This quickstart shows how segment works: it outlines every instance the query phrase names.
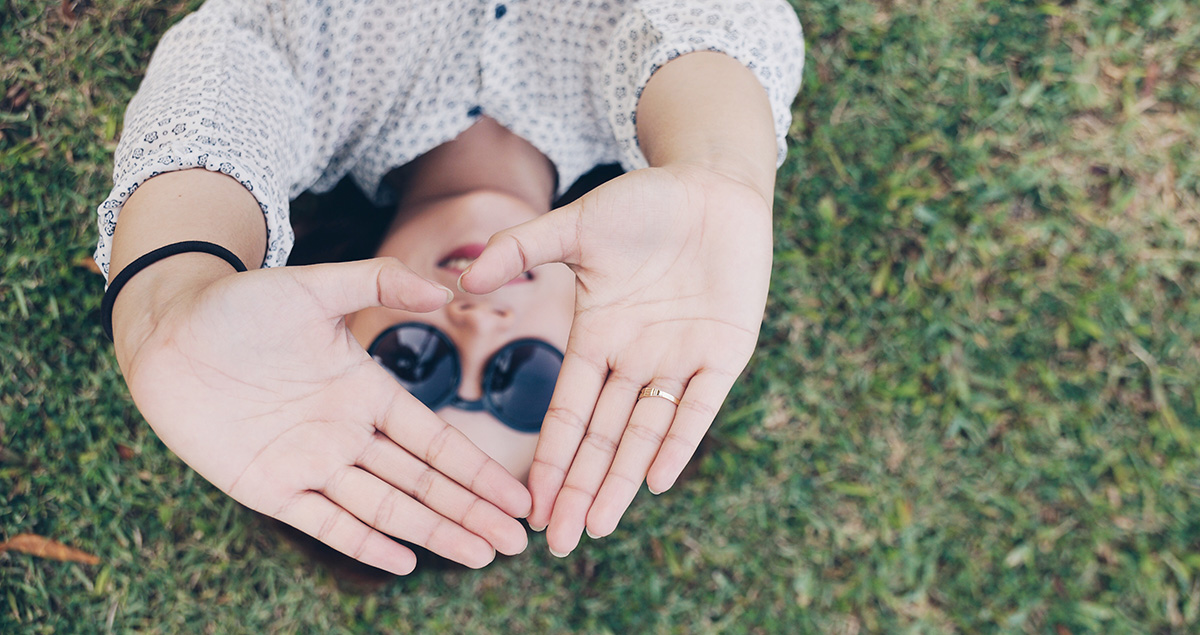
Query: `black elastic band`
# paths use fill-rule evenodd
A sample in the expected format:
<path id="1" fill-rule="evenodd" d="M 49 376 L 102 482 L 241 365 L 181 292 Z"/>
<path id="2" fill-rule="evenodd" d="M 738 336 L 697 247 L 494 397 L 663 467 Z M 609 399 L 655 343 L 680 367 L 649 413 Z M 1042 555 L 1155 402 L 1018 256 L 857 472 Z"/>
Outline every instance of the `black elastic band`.
<path id="1" fill-rule="evenodd" d="M 244 272 L 248 269 L 237 256 L 222 246 L 207 241 L 182 241 L 156 249 L 138 258 L 127 266 L 113 279 L 104 295 L 101 308 L 103 329 L 110 340 L 113 340 L 112 314 L 117 295 L 126 283 L 137 273 L 156 262 L 180 253 L 197 252 L 207 253 L 220 257 L 234 267 L 237 272 Z"/>

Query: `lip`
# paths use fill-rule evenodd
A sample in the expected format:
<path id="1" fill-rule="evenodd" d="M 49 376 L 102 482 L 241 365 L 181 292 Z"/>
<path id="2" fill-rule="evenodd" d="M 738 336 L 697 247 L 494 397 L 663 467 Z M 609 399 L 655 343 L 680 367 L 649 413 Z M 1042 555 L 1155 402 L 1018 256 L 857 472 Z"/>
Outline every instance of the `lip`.
<path id="1" fill-rule="evenodd" d="M 459 259 L 476 260 L 486 248 L 486 243 L 470 243 L 458 247 L 444 255 L 437 263 L 437 268 L 451 273 L 457 278 L 464 270 L 458 267 L 448 266 L 449 262 Z M 526 283 L 534 280 L 534 275 L 529 271 L 507 282 L 504 286 Z"/>
<path id="2" fill-rule="evenodd" d="M 450 261 L 458 259 L 464 259 L 475 260 L 484 250 L 487 244 L 481 243 L 469 243 L 458 247 L 444 255 L 437 263 L 437 267 L 444 270 L 450 271 L 456 274 L 461 274 L 463 270 L 457 267 L 450 267 L 445 264 Z"/>

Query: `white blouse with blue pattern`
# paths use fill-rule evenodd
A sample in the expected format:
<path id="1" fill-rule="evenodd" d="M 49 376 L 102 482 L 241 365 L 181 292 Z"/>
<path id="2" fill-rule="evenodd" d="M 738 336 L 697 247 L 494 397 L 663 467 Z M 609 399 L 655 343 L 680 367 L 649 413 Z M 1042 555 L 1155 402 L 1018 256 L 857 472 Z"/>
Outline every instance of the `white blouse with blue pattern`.
<path id="1" fill-rule="evenodd" d="M 537 147 L 556 166 L 560 194 L 595 165 L 619 162 L 627 171 L 648 166 L 637 142 L 635 112 L 642 88 L 661 65 L 689 51 L 716 50 L 734 57 L 752 70 L 769 93 L 782 163 L 792 101 L 799 88 L 805 46 L 794 9 L 783 0 L 210 0 L 164 35 L 152 58 L 140 88 L 129 105 L 115 161 L 113 191 L 98 208 L 99 244 L 94 257 L 107 278 L 113 231 L 125 199 L 144 181 L 163 172 L 200 167 L 236 177 L 256 198 L 267 220 L 268 244 L 263 267 L 284 265 L 293 244 L 288 201 L 306 190 L 327 191 L 348 174 L 382 205 L 390 193 L 381 184 L 385 173 L 458 136 L 484 113 Z"/>

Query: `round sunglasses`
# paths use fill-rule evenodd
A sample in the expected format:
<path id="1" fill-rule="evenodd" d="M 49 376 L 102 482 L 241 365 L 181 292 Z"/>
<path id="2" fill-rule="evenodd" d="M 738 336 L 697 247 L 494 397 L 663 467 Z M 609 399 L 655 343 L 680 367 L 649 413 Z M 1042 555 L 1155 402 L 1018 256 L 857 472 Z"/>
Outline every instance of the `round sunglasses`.
<path id="1" fill-rule="evenodd" d="M 404 388 L 431 410 L 449 406 L 468 411 L 486 411 L 509 427 L 522 432 L 538 432 L 546 414 L 563 359 L 563 353 L 547 342 L 530 338 L 514 340 L 497 351 L 485 364 L 482 386 L 483 396 L 480 400 L 468 401 L 458 396 L 462 377 L 460 356 L 452 340 L 442 331 L 428 324 L 412 322 L 398 324 L 383 331 L 368 348 L 368 354 L 394 376 Z"/>

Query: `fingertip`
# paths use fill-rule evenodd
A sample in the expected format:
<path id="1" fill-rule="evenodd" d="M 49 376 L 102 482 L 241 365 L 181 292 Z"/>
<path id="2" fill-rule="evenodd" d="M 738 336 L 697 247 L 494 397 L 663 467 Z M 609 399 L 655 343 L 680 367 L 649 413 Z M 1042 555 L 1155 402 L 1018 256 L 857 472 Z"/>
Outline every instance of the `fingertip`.
<path id="1" fill-rule="evenodd" d="M 506 555 L 511 556 L 519 555 L 527 549 L 529 544 L 528 535 L 522 526 L 520 530 L 519 538 L 507 549 L 502 552 Z"/>
<path id="2" fill-rule="evenodd" d="M 653 474 L 647 476 L 646 483 L 648 491 L 653 495 L 658 496 L 667 491 L 674 485 L 675 478 L 657 477 Z"/>
<path id="3" fill-rule="evenodd" d="M 427 283 L 430 288 L 434 291 L 430 300 L 436 299 L 437 303 L 434 309 L 439 308 L 447 304 L 453 300 L 454 296 L 453 292 L 445 286 L 431 280 L 421 277 L 413 271 L 409 274 L 419 277 Z"/>
<path id="4" fill-rule="evenodd" d="M 571 535 L 562 536 L 563 531 L 556 532 L 561 535 L 555 535 L 554 527 L 550 531 L 547 535 L 547 545 L 550 552 L 556 557 L 563 558 L 572 553 L 579 543 L 582 532 Z"/>
<path id="5" fill-rule="evenodd" d="M 438 303 L 429 305 L 428 311 L 436 311 L 454 300 L 454 291 L 444 287 L 436 282 L 429 281 L 430 285 L 434 289 L 434 293 L 430 301 Z M 426 308 L 425 302 L 416 302 L 410 301 L 409 304 L 415 311 L 420 311 Z"/>
<path id="6" fill-rule="evenodd" d="M 485 542 L 482 543 L 487 546 L 485 551 L 475 554 L 473 558 L 465 559 L 471 562 L 462 562 L 466 567 L 477 570 L 480 569 L 492 563 L 496 559 L 497 550 Z"/>
<path id="7" fill-rule="evenodd" d="M 541 532 L 545 530 L 549 524 L 552 509 L 547 505 L 543 511 L 542 506 L 535 504 L 526 519 L 531 528 L 535 531 Z"/>
<path id="8" fill-rule="evenodd" d="M 529 479 L 529 491 L 532 502 L 532 507 L 527 519 L 531 526 L 541 527 L 536 531 L 543 531 L 549 524 L 561 482 L 543 474 L 537 463 L 531 469 Z"/>
<path id="9" fill-rule="evenodd" d="M 524 552 L 528 548 L 529 540 L 527 530 L 519 520 L 509 518 L 504 520 L 503 526 L 489 535 L 494 536 L 491 541 L 497 551 L 506 556 L 514 556 Z"/>
<path id="10" fill-rule="evenodd" d="M 483 295 L 489 293 L 499 287 L 503 282 L 498 283 L 490 282 L 486 280 L 490 265 L 485 262 L 481 272 L 474 271 L 480 260 L 485 259 L 482 254 L 479 259 L 460 274 L 457 283 L 460 291 L 474 295 Z"/>
<path id="11" fill-rule="evenodd" d="M 510 518 L 497 519 L 496 524 L 486 528 L 482 532 L 475 532 L 477 536 L 481 537 L 499 553 L 506 556 L 515 556 L 525 551 L 529 543 L 528 534 L 524 526 L 517 520 Z"/>
<path id="12" fill-rule="evenodd" d="M 382 263 L 377 282 L 378 303 L 383 306 L 420 312 L 432 311 L 442 307 L 454 299 L 453 291 L 444 286 L 421 276 L 410 269 L 401 261 L 393 257 L 381 257 Z"/>
<path id="13" fill-rule="evenodd" d="M 489 458 L 483 472 L 472 482 L 471 489 L 483 498 L 495 505 L 512 518 L 524 518 L 528 516 L 532 507 L 532 499 L 527 487 L 514 477 L 500 464 Z"/>
<path id="14" fill-rule="evenodd" d="M 412 573 L 416 569 L 417 561 L 415 554 L 410 550 L 397 544 L 395 544 L 396 549 L 390 554 L 386 556 L 384 561 L 375 563 L 376 566 L 394 575 L 401 576 L 406 576 Z"/>
<path id="15" fill-rule="evenodd" d="M 585 532 L 590 538 L 594 540 L 606 537 L 610 535 L 615 531 L 616 527 L 619 522 L 619 517 L 615 522 L 610 518 L 606 518 L 604 514 L 589 514 L 585 527 Z"/>
<path id="16" fill-rule="evenodd" d="M 483 251 L 459 276 L 459 287 L 463 292 L 478 295 L 482 295 L 493 292 L 522 273 L 522 262 L 512 262 L 511 247 L 503 241 L 502 233 L 492 237 Z"/>
<path id="17" fill-rule="evenodd" d="M 513 518 L 526 518 L 532 513 L 532 500 L 528 491 L 522 486 L 519 491 L 515 491 L 511 494 L 506 511 L 510 513 Z"/>
<path id="18" fill-rule="evenodd" d="M 416 568 L 416 559 L 414 558 L 403 566 L 391 571 L 393 574 L 400 576 L 406 576 L 412 574 Z"/>
<path id="19" fill-rule="evenodd" d="M 551 525 L 548 531 L 547 536 L 547 541 L 548 547 L 554 555 L 560 558 L 570 554 L 578 545 L 583 531 L 583 527 L 572 528 L 566 527 L 561 523 Z"/>
<path id="20" fill-rule="evenodd" d="M 677 459 L 673 460 L 665 456 L 659 456 L 651 466 L 647 473 L 645 483 L 651 494 L 658 496 L 672 488 L 676 483 L 679 476 L 686 465 L 686 458 L 682 465 L 675 466 Z"/>

